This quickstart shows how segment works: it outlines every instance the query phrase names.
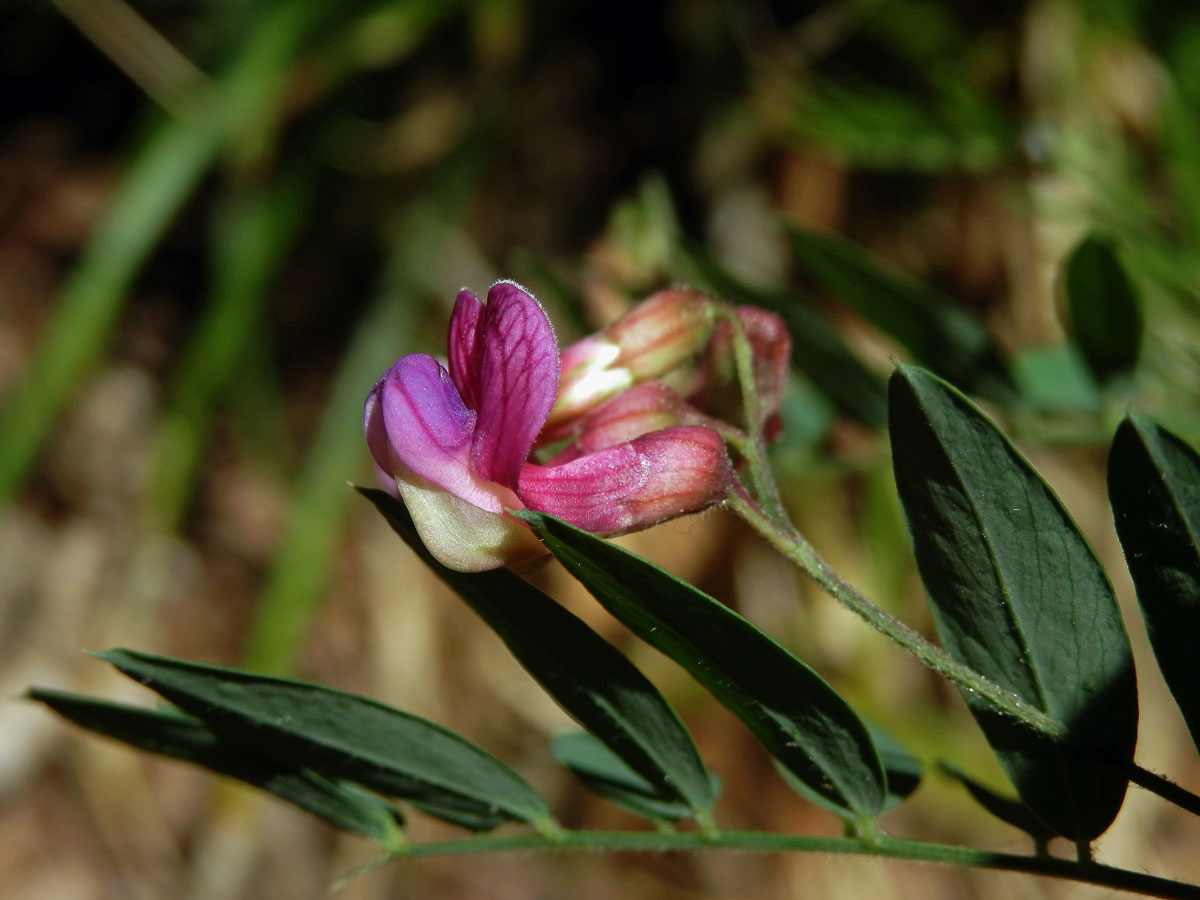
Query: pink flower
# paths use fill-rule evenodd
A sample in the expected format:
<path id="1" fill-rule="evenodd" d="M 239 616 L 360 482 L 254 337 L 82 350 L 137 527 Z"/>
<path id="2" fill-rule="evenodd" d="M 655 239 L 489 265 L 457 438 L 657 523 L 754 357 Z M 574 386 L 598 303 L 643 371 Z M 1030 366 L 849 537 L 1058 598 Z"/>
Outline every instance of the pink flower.
<path id="1" fill-rule="evenodd" d="M 675 420 L 652 417 L 653 391 L 615 417 L 603 404 L 577 422 L 578 439 L 547 466 L 530 461 L 530 454 L 555 403 L 559 380 L 559 355 L 551 325 L 537 301 L 515 283 L 503 281 L 492 286 L 485 305 L 469 290 L 459 292 L 449 327 L 448 370 L 428 354 L 412 354 L 399 359 L 369 392 L 364 409 L 364 429 L 371 452 L 385 482 L 395 485 L 430 552 L 446 566 L 462 571 L 476 571 L 527 560 L 544 552 L 525 525 L 504 511 L 526 508 L 551 513 L 589 531 L 611 535 L 635 530 L 702 508 L 722 498 L 733 480 L 722 437 L 699 425 L 674 425 L 644 433 L 639 429 Z"/>

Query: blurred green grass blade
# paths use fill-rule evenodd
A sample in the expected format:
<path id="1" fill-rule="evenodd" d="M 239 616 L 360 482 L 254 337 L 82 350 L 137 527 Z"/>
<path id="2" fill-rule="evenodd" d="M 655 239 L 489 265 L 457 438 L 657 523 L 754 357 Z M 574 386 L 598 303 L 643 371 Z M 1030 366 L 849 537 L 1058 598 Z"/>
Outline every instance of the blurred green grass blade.
<path id="1" fill-rule="evenodd" d="M 263 325 L 263 312 L 270 294 L 269 284 L 286 256 L 307 202 L 307 187 L 294 176 L 229 195 L 218 212 L 213 230 L 215 281 L 211 295 L 174 375 L 167 412 L 160 423 L 148 476 L 140 526 L 143 533 L 174 530 L 190 494 L 195 470 L 206 440 L 217 401 L 226 390 L 251 339 Z"/>
<path id="2" fill-rule="evenodd" d="M 254 746 L 269 757 L 294 763 L 331 779 L 344 779 L 383 794 L 429 804 L 424 808 L 467 812 L 469 819 L 458 824 L 483 823 L 489 828 L 508 820 L 545 823 L 550 816 L 543 800 L 526 781 L 500 760 L 460 736 L 436 724 L 372 700 L 310 683 L 118 649 L 94 654 L 156 692 L 228 740 Z"/>
<path id="3" fill-rule="evenodd" d="M 186 118 L 159 121 L 139 149 L 62 292 L 53 315 L 37 343 L 26 371 L 6 399 L 0 420 L 0 504 L 10 498 L 27 475 L 55 419 L 103 351 L 135 276 L 204 173 L 213 163 L 229 135 L 267 117 L 266 110 L 276 105 L 284 84 L 282 76 L 296 44 L 303 36 L 303 25 L 310 5 L 304 0 L 293 0 L 268 9 L 246 40 L 226 77 L 194 99 Z"/>
<path id="4" fill-rule="evenodd" d="M 1041 735 L 968 696 L 968 704 L 1026 804 L 1053 830 L 1074 840 L 1091 840 L 1107 828 L 1123 804 L 1137 733 L 1138 705 L 1132 653 L 1113 590 L 1097 558 L 1056 496 L 1008 440 L 966 397 L 942 380 L 916 367 L 899 367 L 889 384 L 889 426 L 895 475 L 920 570 L 943 644 L 955 657 L 1065 725 L 1084 747 L 1096 748 L 1107 757 L 1102 763 Z"/>
<path id="5" fill-rule="evenodd" d="M 391 249 L 379 293 L 357 324 L 333 381 L 324 412 L 295 487 L 288 525 L 257 603 L 242 660 L 246 668 L 283 675 L 292 670 L 315 608 L 325 590 L 332 549 L 339 536 L 352 493 L 344 489 L 348 478 L 365 466 L 369 459 L 362 431 L 362 411 L 365 397 L 380 375 L 400 356 L 410 351 L 417 318 L 416 298 L 450 281 L 436 266 L 444 257 L 437 246 L 477 185 L 491 145 L 472 136 L 440 163 L 437 173 L 427 178 L 420 195 L 410 202 L 390 242 Z"/>
<path id="6" fill-rule="evenodd" d="M 1200 748 L 1200 657 L 1197 653 L 1197 638 L 1200 634 L 1200 455 L 1178 437 L 1142 416 L 1130 415 L 1117 429 L 1108 461 L 1108 490 L 1117 530 L 1157 662 L 1196 743 Z"/>
<path id="7" fill-rule="evenodd" d="M 321 818 L 336 827 L 370 837 L 389 850 L 397 850 L 404 844 L 399 831 L 405 822 L 400 811 L 387 802 L 347 785 L 337 784 L 307 769 L 272 759 L 249 748 L 224 740 L 198 719 L 172 711 L 151 710 L 48 689 L 32 688 L 27 693 L 28 698 L 42 703 L 70 721 L 86 729 L 118 740 L 135 748 L 195 764 L 221 775 L 229 776 L 266 791 Z"/>
<path id="8" fill-rule="evenodd" d="M 372 502 L 399 535 L 445 583 L 453 589 L 503 640 L 515 657 L 569 714 L 606 744 L 644 786 L 643 792 L 682 812 L 672 818 L 708 814 L 715 803 L 711 779 L 686 728 L 668 702 L 632 663 L 576 616 L 514 574 L 503 569 L 478 573 L 460 573 L 442 566 L 427 552 L 402 502 L 380 490 L 358 488 L 359 492 Z"/>
<path id="9" fill-rule="evenodd" d="M 361 469 L 367 456 L 362 431 L 362 409 L 366 394 L 382 372 L 406 350 L 403 325 L 407 310 L 403 295 L 398 299 L 386 292 L 372 303 L 358 324 L 335 377 L 318 429 L 294 492 L 288 526 L 258 601 L 242 664 L 256 671 L 280 674 L 291 671 L 309 625 L 313 609 L 324 592 L 331 551 L 338 538 L 348 505 L 347 476 Z"/>
<path id="10" fill-rule="evenodd" d="M 986 172 L 1002 165 L 1013 153 L 1012 127 L 986 98 L 961 84 L 959 73 L 946 71 L 940 79 L 935 78 L 922 96 L 861 81 L 844 85 L 825 78 L 805 87 L 796 97 L 787 117 L 792 136 L 807 145 L 815 144 L 849 165 L 870 169 L 938 173 L 952 171 Z"/>
<path id="11" fill-rule="evenodd" d="M 931 287 L 885 270 L 862 249 L 844 238 L 787 224 L 786 229 L 793 252 L 804 272 L 840 301 L 855 309 L 865 320 L 900 343 L 919 361 L 970 389 L 997 391 L 1004 376 L 992 350 L 989 333 L 983 321 Z"/>
<path id="12" fill-rule="evenodd" d="M 885 799 L 885 778 L 876 749 L 863 722 L 828 682 L 756 626 L 706 594 L 638 556 L 549 515 L 527 510 L 515 514 L 530 524 L 549 549 L 609 612 L 645 641 L 674 660 L 741 719 L 772 756 L 829 801 L 848 811 L 855 820 L 870 819 L 882 809 Z"/>
<path id="13" fill-rule="evenodd" d="M 1169 181 L 1168 195 L 1174 200 L 1172 208 L 1193 262 L 1200 251 L 1200 123 L 1196 115 L 1196 105 L 1200 100 L 1200 91 L 1195 84 L 1180 82 L 1176 73 L 1176 80 L 1168 84 L 1163 96 L 1161 124 L 1162 159 Z M 1200 28 L 1193 28 L 1189 48 L 1194 59 L 1195 48 L 1200 45 Z M 1182 68 L 1194 70 L 1194 65 L 1186 65 Z"/>
<path id="14" fill-rule="evenodd" d="M 1087 364 L 1097 379 L 1103 382 L 1114 375 L 1133 370 L 1139 357 L 1143 332 L 1143 320 L 1139 295 L 1111 239 L 1093 232 L 1072 251 L 1065 265 L 1064 286 L 1071 330 Z"/>
<path id="15" fill-rule="evenodd" d="M 661 790 L 643 778 L 626 764 L 592 733 L 574 732 L 560 735 L 553 740 L 553 752 L 556 759 L 567 768 L 589 789 L 636 814 L 655 820 L 679 821 L 691 817 L 695 811 L 685 803 L 664 797 Z M 710 785 L 707 792 L 715 796 L 719 787 L 719 780 L 715 773 L 706 772 Z"/>
<path id="16" fill-rule="evenodd" d="M 134 277 L 173 218 L 215 156 L 220 141 L 214 133 L 180 122 L 160 123 L 130 166 L 120 188 L 62 291 L 51 318 L 37 342 L 28 366 L 4 402 L 0 425 L 0 503 L 9 499 L 27 474 L 61 408 L 77 390 L 106 345 Z"/>
<path id="17" fill-rule="evenodd" d="M 961 784 L 976 802 L 996 818 L 1029 834 L 1037 842 L 1042 843 L 1055 836 L 1055 832 L 1039 820 L 1029 808 L 1017 797 L 1001 795 L 974 779 L 956 765 L 944 761 L 938 764 L 941 771 Z"/>
<path id="18" fill-rule="evenodd" d="M 771 310 L 783 318 L 792 341 L 792 365 L 810 379 L 842 412 L 871 427 L 882 427 L 886 417 L 886 395 L 882 378 L 869 370 L 848 347 L 831 324 L 802 297 L 793 292 L 773 292 L 751 288 L 732 275 L 705 249 L 695 243 L 680 241 L 677 248 L 677 256 L 683 268 L 701 288 L 728 302 L 758 306 Z"/>

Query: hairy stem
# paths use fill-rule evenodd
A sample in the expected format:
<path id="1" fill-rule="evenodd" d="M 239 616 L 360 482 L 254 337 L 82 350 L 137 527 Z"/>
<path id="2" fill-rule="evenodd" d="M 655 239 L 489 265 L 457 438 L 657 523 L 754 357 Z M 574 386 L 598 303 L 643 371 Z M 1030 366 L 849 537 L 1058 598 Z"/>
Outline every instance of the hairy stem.
<path id="1" fill-rule="evenodd" d="M 1113 766 L 1129 777 L 1132 782 L 1183 809 L 1200 816 L 1200 797 L 1163 777 L 1132 763 L 1114 760 L 1088 742 L 1076 739 L 1067 726 L 960 662 L 875 604 L 841 578 L 817 553 L 808 541 L 785 519 L 780 523 L 766 515 L 739 485 L 727 496 L 726 505 L 753 527 L 781 553 L 809 575 L 823 589 L 848 609 L 939 674 L 987 702 L 995 709 L 1015 718 L 1034 730 L 1073 746 L 1102 763 Z"/>
<path id="2" fill-rule="evenodd" d="M 962 663 L 880 608 L 850 585 L 825 563 L 803 536 L 788 525 L 780 525 L 755 506 L 744 493 L 736 490 L 726 500 L 727 505 L 771 543 L 778 551 L 808 574 L 824 590 L 874 628 L 905 649 L 930 668 L 974 694 L 980 696 L 995 708 L 1016 718 L 1038 731 L 1058 739 L 1066 738 L 1067 730 L 1064 725 L 1024 701 L 1014 693 L 1004 689 Z"/>
<path id="3" fill-rule="evenodd" d="M 343 876 L 339 883 L 393 861 L 419 857 L 476 855 L 520 851 L 573 850 L 643 852 L 662 852 L 719 849 L 770 853 L 783 852 L 828 853 L 898 859 L 1053 877 L 1155 897 L 1200 900 L 1200 886 L 1090 862 L 1084 864 L 1068 859 L 997 853 L 950 845 L 907 840 L 876 835 L 869 841 L 853 838 L 818 837 L 743 831 L 721 831 L 716 833 L 647 831 L 643 832 L 567 831 L 553 841 L 539 835 L 505 836 L 481 836 L 411 845 L 400 853 L 382 857 Z"/>

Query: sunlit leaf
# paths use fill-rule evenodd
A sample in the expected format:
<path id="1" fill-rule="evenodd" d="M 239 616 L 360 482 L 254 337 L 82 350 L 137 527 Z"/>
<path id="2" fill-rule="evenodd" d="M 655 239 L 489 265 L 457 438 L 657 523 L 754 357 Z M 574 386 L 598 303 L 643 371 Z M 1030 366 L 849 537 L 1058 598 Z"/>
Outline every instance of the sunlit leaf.
<path id="1" fill-rule="evenodd" d="M 169 710 L 150 710 L 48 689 L 34 688 L 26 696 L 42 703 L 75 724 L 146 751 L 193 763 L 221 775 L 227 775 L 269 792 L 341 828 L 368 836 L 391 850 L 401 847 L 400 828 L 404 823 L 400 811 L 385 801 L 345 784 L 336 783 L 308 769 L 281 762 L 221 738 L 198 719 Z"/>
<path id="2" fill-rule="evenodd" d="M 840 696 L 820 676 L 757 627 L 701 591 L 638 556 L 549 515 L 523 510 L 520 514 L 573 576 L 579 579 L 605 608 L 640 637 L 679 663 L 747 725 L 766 749 L 804 783 L 857 818 L 871 818 L 884 807 L 886 783 L 879 757 L 865 725 Z"/>
<path id="3" fill-rule="evenodd" d="M 897 485 L 940 637 L 954 656 L 1072 730 L 1073 746 L 1063 746 L 1000 714 L 970 695 L 968 703 L 1024 801 L 1052 830 L 1078 841 L 1093 838 L 1108 827 L 1123 802 L 1127 780 L 1120 767 L 1131 763 L 1137 730 L 1137 694 L 1130 646 L 1109 581 L 1094 554 L 1058 499 L 1002 433 L 960 393 L 928 372 L 904 366 L 891 377 L 889 396 L 889 427 Z"/>
<path id="4" fill-rule="evenodd" d="M 328 778 L 348 780 L 389 796 L 403 798 L 434 814 L 474 829 L 490 828 L 508 819 L 544 823 L 550 816 L 543 800 L 522 778 L 501 761 L 456 734 L 436 724 L 369 699 L 318 685 L 118 649 L 95 654 L 200 720 L 224 739 L 257 747 L 268 756 L 312 770 Z"/>
<path id="5" fill-rule="evenodd" d="M 402 502 L 381 491 L 359 488 L 360 492 L 379 509 L 392 527 L 442 580 L 455 590 L 505 642 L 516 658 L 570 714 L 599 738 L 647 784 L 648 790 L 665 803 L 706 814 L 716 802 L 711 780 L 688 733 L 674 711 L 657 689 L 620 653 L 578 618 L 535 588 L 506 570 L 462 574 L 439 564 L 425 549 Z"/>
<path id="6" fill-rule="evenodd" d="M 1197 640 L 1200 635 L 1200 456 L 1182 440 L 1142 416 L 1130 415 L 1117 429 L 1108 462 L 1108 489 L 1118 533 L 1157 661 L 1197 745 L 1200 746 L 1200 656 L 1197 652 Z"/>

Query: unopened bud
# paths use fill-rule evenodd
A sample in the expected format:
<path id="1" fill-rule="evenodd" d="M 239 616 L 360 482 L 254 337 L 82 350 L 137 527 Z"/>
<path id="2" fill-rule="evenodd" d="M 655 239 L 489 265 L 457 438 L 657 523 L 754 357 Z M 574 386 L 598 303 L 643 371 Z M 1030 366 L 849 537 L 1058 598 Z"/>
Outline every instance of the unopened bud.
<path id="1" fill-rule="evenodd" d="M 622 392 L 603 403 L 579 421 L 576 438 L 551 461 L 551 465 L 558 465 L 591 453 L 632 440 L 648 433 L 686 424 L 701 424 L 706 420 L 698 411 L 688 406 L 674 390 L 661 382 L 645 382 Z"/>
<path id="2" fill-rule="evenodd" d="M 755 387 L 764 421 L 763 438 L 774 441 L 782 427 L 778 413 L 782 402 L 789 366 L 791 343 L 786 327 L 778 315 L 758 307 L 742 306 L 735 309 L 743 334 L 751 347 Z M 733 344 L 733 330 L 729 322 L 723 321 L 717 324 L 699 367 L 699 374 L 696 385 L 688 394 L 688 401 L 704 412 L 725 421 L 745 420 L 742 404 L 742 390 L 738 380 Z"/>
<path id="3" fill-rule="evenodd" d="M 572 421 L 605 400 L 636 384 L 660 377 L 696 356 L 708 344 L 719 303 L 706 295 L 688 289 L 671 289 L 659 292 L 637 305 L 631 312 L 603 330 L 579 341 L 564 350 L 561 359 L 561 375 L 556 403 L 547 422 L 543 437 L 562 434 Z"/>

